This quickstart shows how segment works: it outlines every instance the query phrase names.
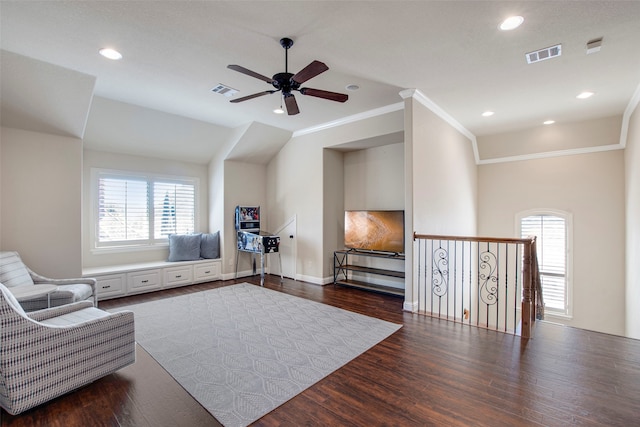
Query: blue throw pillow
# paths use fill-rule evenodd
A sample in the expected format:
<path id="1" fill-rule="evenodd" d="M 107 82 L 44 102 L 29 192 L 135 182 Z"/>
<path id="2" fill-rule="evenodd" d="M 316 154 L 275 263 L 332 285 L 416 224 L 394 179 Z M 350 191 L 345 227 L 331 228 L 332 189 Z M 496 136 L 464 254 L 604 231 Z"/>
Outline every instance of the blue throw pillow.
<path id="1" fill-rule="evenodd" d="M 171 234 L 169 237 L 169 256 L 168 261 L 191 261 L 200 259 L 200 252 L 201 234 L 180 235 L 176 234 Z"/>
<path id="2" fill-rule="evenodd" d="M 201 258 L 210 259 L 215 259 L 220 258 L 219 239 L 219 231 L 213 233 L 202 233 L 201 239 L 200 254 Z"/>

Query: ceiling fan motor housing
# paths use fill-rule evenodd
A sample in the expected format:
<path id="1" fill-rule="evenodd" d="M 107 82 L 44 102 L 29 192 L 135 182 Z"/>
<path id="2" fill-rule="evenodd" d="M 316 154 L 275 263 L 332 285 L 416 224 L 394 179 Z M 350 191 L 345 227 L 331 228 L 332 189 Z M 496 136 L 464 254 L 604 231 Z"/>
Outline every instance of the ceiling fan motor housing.
<path id="1" fill-rule="evenodd" d="M 273 76 L 273 80 L 272 84 L 276 89 L 281 90 L 285 93 L 289 93 L 293 90 L 298 90 L 301 85 L 290 78 L 293 77 L 293 73 L 284 72 L 282 73 L 278 73 Z"/>

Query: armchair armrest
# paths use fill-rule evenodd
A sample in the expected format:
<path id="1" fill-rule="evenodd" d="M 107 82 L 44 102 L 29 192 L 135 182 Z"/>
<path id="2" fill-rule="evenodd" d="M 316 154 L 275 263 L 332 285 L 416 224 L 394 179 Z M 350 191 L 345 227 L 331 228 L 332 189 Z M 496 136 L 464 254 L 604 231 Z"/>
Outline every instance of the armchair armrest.
<path id="1" fill-rule="evenodd" d="M 92 303 L 88 301 L 82 301 L 74 303 L 56 307 L 30 312 L 26 313 L 27 316 L 33 320 L 39 322 L 48 319 L 84 309 L 87 308 L 93 307 Z"/>
<path id="2" fill-rule="evenodd" d="M 39 284 L 44 283 L 56 285 L 79 284 L 86 284 L 90 285 L 95 289 L 96 279 L 92 278 L 81 278 L 59 279 L 55 279 L 43 276 L 36 273 L 27 267 L 28 270 L 35 284 Z"/>
<path id="3" fill-rule="evenodd" d="M 27 266 L 26 267 L 35 285 L 36 284 L 49 284 L 56 285 L 85 284 L 91 286 L 94 303 L 94 307 L 98 305 L 98 301 L 96 289 L 96 284 L 97 282 L 95 278 L 79 278 L 59 279 L 55 279 L 47 277 L 40 275 L 32 270 Z"/>

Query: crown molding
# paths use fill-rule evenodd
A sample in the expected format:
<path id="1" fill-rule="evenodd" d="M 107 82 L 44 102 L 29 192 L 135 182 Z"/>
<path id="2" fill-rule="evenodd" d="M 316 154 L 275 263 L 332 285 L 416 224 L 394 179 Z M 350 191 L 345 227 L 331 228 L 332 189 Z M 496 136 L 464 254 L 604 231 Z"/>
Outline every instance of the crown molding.
<path id="1" fill-rule="evenodd" d="M 624 147 L 619 144 L 611 144 L 609 145 L 593 147 L 554 151 L 538 153 L 522 155 L 497 158 L 493 158 L 485 160 L 481 160 L 476 164 L 480 165 L 502 163 L 510 162 L 531 160 L 564 156 L 586 154 L 623 149 Z"/>
<path id="2" fill-rule="evenodd" d="M 404 109 L 404 102 L 400 102 L 393 104 L 345 117 L 318 125 L 296 131 L 292 134 L 292 138 L 321 131 L 351 123 L 374 117 Z"/>
<path id="3" fill-rule="evenodd" d="M 467 129 L 452 116 L 427 97 L 418 89 L 406 89 L 400 92 L 400 96 L 404 99 L 413 98 L 446 122 L 455 129 L 457 130 L 471 141 L 476 165 L 480 162 L 476 136 Z"/>
<path id="4" fill-rule="evenodd" d="M 629 122 L 631 116 L 634 112 L 640 102 L 640 85 L 638 85 L 631 99 L 624 112 L 621 130 L 620 139 L 620 147 L 625 148 L 627 143 Z"/>

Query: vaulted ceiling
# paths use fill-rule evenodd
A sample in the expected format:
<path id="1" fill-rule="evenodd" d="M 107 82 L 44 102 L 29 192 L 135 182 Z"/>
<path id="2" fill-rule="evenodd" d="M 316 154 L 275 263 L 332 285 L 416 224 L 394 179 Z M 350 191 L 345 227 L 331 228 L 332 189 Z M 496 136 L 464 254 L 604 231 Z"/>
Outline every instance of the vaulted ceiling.
<path id="1" fill-rule="evenodd" d="M 539 126 L 550 118 L 558 123 L 621 115 L 640 83 L 640 1 L 315 1 L 70 1 L 1 1 L 0 6 L 0 48 L 10 54 L 17 54 L 76 72 L 85 85 L 95 82 L 94 96 L 209 123 L 217 128 L 231 129 L 257 122 L 292 132 L 402 102 L 399 92 L 409 88 L 417 89 L 476 136 L 500 133 Z M 289 54 L 289 71 L 295 73 L 315 59 L 328 64 L 329 70 L 306 82 L 305 86 L 349 94 L 344 104 L 295 93 L 301 113 L 293 116 L 272 113 L 282 102 L 278 93 L 235 104 L 210 90 L 221 83 L 238 90 L 236 98 L 271 89 L 266 82 L 226 68 L 235 63 L 268 77 L 284 70 L 284 50 L 278 41 L 285 36 L 295 40 Z M 528 65 L 525 53 L 559 44 L 563 45 L 559 57 Z M 522 15 L 525 21 L 516 31 L 499 31 L 498 24 L 509 15 Z M 34 105 L 38 103 L 39 89 L 27 86 L 12 90 L 12 100 L 16 93 Z M 101 47 L 115 47 L 125 56 L 119 61 L 110 61 L 97 54 Z M 9 107 L 3 93 L 3 125 L 10 125 L 18 111 Z M 585 51 L 588 41 L 602 37 L 601 51 L 589 54 Z M 596 93 L 588 100 L 575 99 L 582 90 Z M 488 109 L 496 113 L 490 117 L 480 115 Z M 347 91 L 347 85 L 358 85 L 359 90 Z"/>

